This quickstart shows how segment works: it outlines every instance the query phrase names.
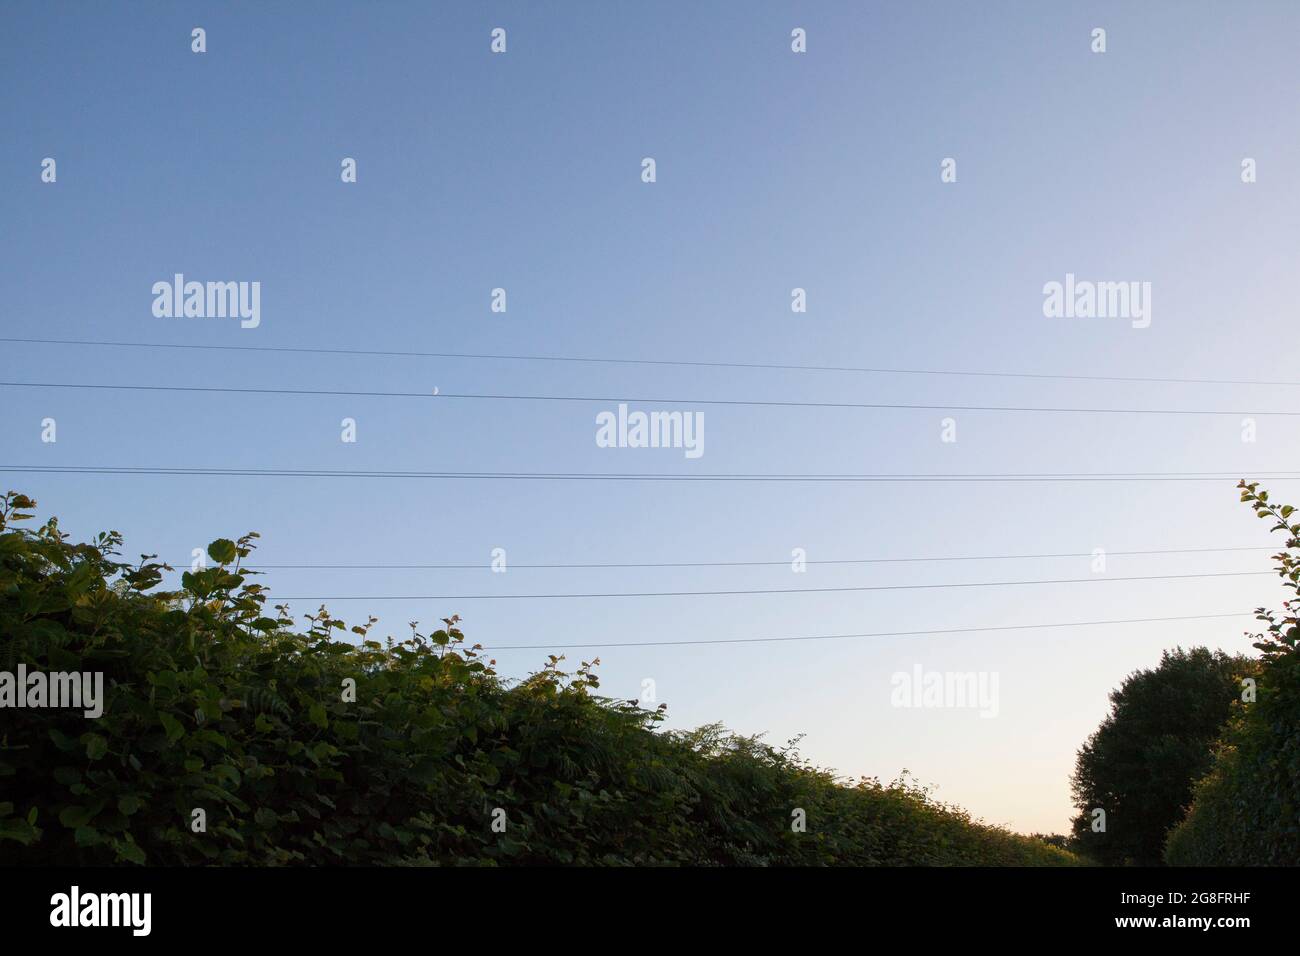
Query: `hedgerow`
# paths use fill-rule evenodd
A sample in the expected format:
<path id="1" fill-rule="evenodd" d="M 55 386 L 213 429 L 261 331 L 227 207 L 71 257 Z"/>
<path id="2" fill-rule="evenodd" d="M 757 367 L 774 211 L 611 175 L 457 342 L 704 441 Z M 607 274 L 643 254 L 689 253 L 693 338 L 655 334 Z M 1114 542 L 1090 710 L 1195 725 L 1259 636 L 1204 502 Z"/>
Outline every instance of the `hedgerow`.
<path id="1" fill-rule="evenodd" d="M 1266 633 L 1255 635 L 1254 646 L 1262 652 L 1255 700 L 1235 703 L 1232 720 L 1216 750 L 1214 766 L 1196 786 L 1188 816 L 1171 830 L 1165 849 L 1165 862 L 1176 865 L 1300 865 L 1300 622 L 1296 617 L 1300 604 L 1294 598 L 1285 602 L 1282 617 L 1260 607 L 1256 617 L 1267 624 Z M 1257 483 L 1241 483 L 1241 500 L 1251 505 L 1259 518 L 1274 521 L 1272 529 L 1287 535 L 1286 549 L 1273 557 L 1285 588 L 1300 596 L 1300 522 L 1292 523 L 1296 508 L 1270 504 L 1268 492 L 1259 490 Z"/>
<path id="2" fill-rule="evenodd" d="M 687 733 L 663 730 L 664 712 L 598 695 L 593 660 L 566 674 L 557 656 L 523 681 L 505 681 L 478 645 L 468 646 L 454 616 L 430 633 L 379 642 L 369 636 L 375 620 L 350 629 L 322 607 L 299 627 L 244 567 L 257 535 L 214 541 L 207 551 L 213 566 L 184 572 L 175 591 L 160 587 L 171 568 L 146 554 L 135 565 L 118 560 L 122 539 L 115 531 L 72 544 L 53 518 L 32 529 L 33 500 L 10 492 L 0 508 L 0 667 L 46 672 L 103 672 L 103 716 L 47 707 L 0 710 L 0 861 L 23 864 L 284 865 L 377 864 L 817 865 L 826 864 L 1054 865 L 1078 862 L 1063 850 L 973 820 L 904 779 L 887 786 L 871 778 L 848 784 L 803 759 L 793 744 L 781 749 L 711 726 Z"/>

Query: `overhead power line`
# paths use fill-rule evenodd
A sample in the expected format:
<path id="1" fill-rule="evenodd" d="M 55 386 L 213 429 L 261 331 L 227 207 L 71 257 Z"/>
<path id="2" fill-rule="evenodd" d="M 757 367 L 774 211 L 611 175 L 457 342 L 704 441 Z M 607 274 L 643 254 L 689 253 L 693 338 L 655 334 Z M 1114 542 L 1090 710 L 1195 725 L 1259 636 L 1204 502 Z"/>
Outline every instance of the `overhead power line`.
<path id="1" fill-rule="evenodd" d="M 718 399 L 614 396 L 567 396 L 524 394 L 468 393 L 290 388 L 253 388 L 249 387 L 30 382 L 0 382 L 0 387 L 215 394 L 312 396 L 317 397 L 386 398 L 437 400 L 457 400 L 665 405 L 880 410 L 905 410 L 1052 413 L 1300 417 L 1300 411 L 1287 410 L 1273 411 L 1259 410 L 1041 406 L 909 403 Z"/>
<path id="2" fill-rule="evenodd" d="M 509 569 L 646 569 L 721 567 L 790 567 L 791 559 L 773 561 L 728 561 L 545 563 L 509 563 Z M 807 565 L 846 565 L 888 563 L 916 563 L 1067 558 L 1093 558 L 1094 552 L 1063 553 L 895 557 L 804 560 Z M 246 570 L 479 570 L 491 570 L 491 561 L 475 563 L 440 564 L 389 564 L 367 563 L 345 564 L 243 564 Z M 1138 556 L 1256 551 L 1278 551 L 1276 546 L 1134 550 L 1106 550 L 1106 556 Z"/>
<path id="3" fill-rule="evenodd" d="M 199 468 L 136 466 L 72 466 L 0 464 L 0 473 L 23 474 L 89 474 L 143 476 L 289 477 L 342 478 L 580 481 L 778 482 L 885 483 L 909 482 L 1062 482 L 1135 481 L 1238 481 L 1243 473 L 1213 472 L 1056 473 L 1021 473 L 811 474 L 760 474 L 562 473 L 337 470 L 319 469 Z M 1300 477 L 1300 471 L 1264 471 L 1249 469 L 1251 477 L 1284 480 Z"/>
<path id="4" fill-rule="evenodd" d="M 812 641 L 977 633 L 1025 630 L 1191 621 L 1253 616 L 1255 612 L 1229 612 L 1227 613 L 1123 619 L 1044 623 L 994 626 L 816 635 L 685 640 L 537 644 L 533 645 L 485 645 L 483 651 L 573 649 L 582 648 L 683 646 Z"/>
<path id="5" fill-rule="evenodd" d="M 14 337 L 0 337 L 0 342 L 23 344 L 149 349 L 165 349 L 388 357 L 658 366 L 909 375 L 950 376 L 1178 384 L 1236 385 L 1300 387 L 1300 381 L 1133 376 L 1082 374 L 925 369 L 805 364 L 769 363 L 513 354 L 277 346 L 226 345 L 55 339 Z"/>
<path id="6" fill-rule="evenodd" d="M 957 589 L 1089 583 L 1102 583 L 1275 575 L 1276 571 L 1268 570 L 1137 576 L 1117 576 L 1097 575 L 1086 578 L 1017 580 L 1007 581 L 794 588 L 735 589 L 691 591 L 595 592 L 579 593 L 380 595 L 314 596 L 284 597 L 280 601 L 436 601 L 503 600 L 580 599 L 717 596 L 742 596 L 776 594 L 804 594 Z"/>

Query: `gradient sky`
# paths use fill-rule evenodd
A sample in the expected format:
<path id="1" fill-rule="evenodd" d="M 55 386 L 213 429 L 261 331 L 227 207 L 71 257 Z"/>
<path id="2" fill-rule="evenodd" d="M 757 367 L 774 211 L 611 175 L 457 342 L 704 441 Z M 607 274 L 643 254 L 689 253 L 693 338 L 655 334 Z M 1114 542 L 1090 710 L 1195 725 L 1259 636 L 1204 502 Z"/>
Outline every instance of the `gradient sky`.
<path id="1" fill-rule="evenodd" d="M 0 12 L 0 334 L 4 337 L 597 357 L 1174 378 L 1293 380 L 1300 131 L 1294 120 L 1300 11 L 1291 4 L 633 3 L 8 4 Z M 1295 420 L 1260 416 L 1257 442 L 1241 442 L 1241 417 L 693 406 L 690 399 L 1265 410 L 1300 408 L 1300 388 L 3 344 L 2 380 L 649 397 L 676 401 L 635 407 L 705 411 L 705 454 L 595 446 L 595 414 L 611 404 L 81 391 L 2 386 L 0 464 L 629 473 L 1254 473 L 1297 469 Z M 155 551 L 178 565 L 213 538 L 258 530 L 266 564 L 483 563 L 500 546 L 514 563 L 786 561 L 795 547 L 814 560 L 1258 547 L 1259 551 L 1109 558 L 1108 576 L 1266 570 L 1271 538 L 1226 481 L 755 484 L 4 474 L 79 538 L 110 527 L 127 535 L 127 555 Z M 794 642 L 570 650 L 571 661 L 600 654 L 604 692 L 634 698 L 650 677 L 677 728 L 715 721 L 780 742 L 803 732 L 806 755 L 845 774 L 894 778 L 903 768 L 984 819 L 1026 831 L 1067 829 L 1072 760 L 1122 677 L 1180 643 L 1249 651 L 1243 619 Z M 461 613 L 470 640 L 536 648 L 494 652 L 504 675 L 524 676 L 557 645 L 906 631 L 1235 612 L 1282 601 L 1275 579 L 1259 576 L 942 590 L 604 599 L 337 602 L 332 609 L 401 638 L 408 622 Z M 265 579 L 277 597 L 798 588 L 1093 577 L 1087 557 L 917 563 L 666 569 L 276 570 Z M 180 272 L 192 279 L 261 281 L 262 323 L 153 317 L 151 284 Z M 1042 285 L 1065 277 L 1153 283 L 1153 323 L 1043 317 Z M 923 668 L 999 674 L 999 714 L 891 707 L 891 674 Z M 1296 481 L 1270 480 L 1278 500 L 1300 500 Z M 489 53 L 489 30 L 508 30 L 508 53 Z M 490 289 L 508 289 L 508 313 L 489 312 Z M 358 160 L 359 182 L 340 183 L 341 158 Z M 957 418 L 958 442 L 940 442 L 940 418 Z M 957 158 L 958 183 L 939 182 L 942 158 Z M 791 28 L 807 29 L 808 53 L 790 52 Z M 807 289 L 808 313 L 790 312 L 791 288 Z M 339 441 L 344 416 L 358 420 L 358 443 Z M 1090 30 L 1107 29 L 1108 52 L 1090 53 Z M 40 182 L 42 158 L 58 160 L 58 183 Z M 207 29 L 208 53 L 189 51 L 194 26 Z M 1242 158 L 1257 159 L 1258 183 L 1241 183 Z M 658 161 L 658 182 L 640 182 L 644 156 Z M 41 443 L 44 417 L 57 419 L 58 443 Z"/>

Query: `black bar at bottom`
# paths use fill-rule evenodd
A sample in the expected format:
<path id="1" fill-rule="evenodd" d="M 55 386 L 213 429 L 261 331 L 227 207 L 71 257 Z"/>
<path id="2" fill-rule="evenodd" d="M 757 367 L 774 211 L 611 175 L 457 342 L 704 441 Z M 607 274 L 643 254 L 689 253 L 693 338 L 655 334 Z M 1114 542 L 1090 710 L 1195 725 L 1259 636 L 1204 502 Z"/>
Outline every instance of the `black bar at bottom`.
<path id="1" fill-rule="evenodd" d="M 788 869 L 784 870 L 365 868 L 309 869 L 1 868 L 0 916 L 6 941 L 35 936 L 51 939 L 76 931 L 84 942 L 94 937 L 192 942 L 215 933 L 228 940 L 265 927 L 279 927 L 297 943 L 376 943 L 427 930 L 431 920 L 482 918 L 492 940 L 548 925 L 558 932 L 574 918 L 598 936 L 583 936 L 589 944 L 618 946 L 634 928 L 656 935 L 669 927 L 721 921 L 736 932 L 815 924 L 820 931 L 842 926 L 868 939 L 884 933 L 913 935 L 927 943 L 970 938 L 972 932 L 1049 929 L 1068 934 L 1177 938 L 1196 934 L 1227 943 L 1293 925 L 1297 871 L 1286 869 Z M 114 919 L 125 925 L 89 927 L 70 923 Z M 144 897 L 115 894 L 148 894 L 148 934 L 143 936 Z"/>

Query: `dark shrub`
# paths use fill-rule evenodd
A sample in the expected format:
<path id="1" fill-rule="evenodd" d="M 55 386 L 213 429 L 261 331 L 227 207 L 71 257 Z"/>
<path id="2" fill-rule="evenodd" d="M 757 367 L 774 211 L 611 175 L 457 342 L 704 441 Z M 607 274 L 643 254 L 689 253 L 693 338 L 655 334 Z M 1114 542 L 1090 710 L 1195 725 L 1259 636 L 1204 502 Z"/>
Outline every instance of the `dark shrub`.
<path id="1" fill-rule="evenodd" d="M 104 713 L 96 720 L 68 708 L 0 710 L 0 858 L 25 864 L 648 864 L 759 865 L 818 864 L 1058 864 L 1075 862 L 1068 852 L 979 823 L 904 783 L 846 785 L 804 762 L 792 747 L 781 750 L 710 727 L 688 733 L 662 732 L 663 713 L 598 696 L 592 661 L 565 675 L 556 656 L 523 682 L 504 682 L 476 647 L 466 647 L 454 616 L 434 633 L 381 644 L 368 637 L 369 625 L 351 628 L 355 641 L 338 640 L 346 626 L 322 608 L 299 633 L 283 605 L 266 615 L 267 594 L 241 567 L 256 537 L 215 541 L 207 551 L 215 566 L 182 574 L 180 591 L 157 591 L 168 568 L 147 555 L 134 567 L 115 560 L 121 536 L 103 533 L 92 544 L 69 544 L 53 519 L 35 531 L 19 526 L 35 503 L 11 492 L 0 510 L 0 667 L 38 671 L 101 671 L 105 678 Z M 196 833 L 195 810 L 205 814 L 205 831 Z M 807 830 L 795 831 L 800 810 Z"/>

